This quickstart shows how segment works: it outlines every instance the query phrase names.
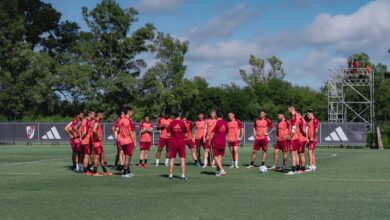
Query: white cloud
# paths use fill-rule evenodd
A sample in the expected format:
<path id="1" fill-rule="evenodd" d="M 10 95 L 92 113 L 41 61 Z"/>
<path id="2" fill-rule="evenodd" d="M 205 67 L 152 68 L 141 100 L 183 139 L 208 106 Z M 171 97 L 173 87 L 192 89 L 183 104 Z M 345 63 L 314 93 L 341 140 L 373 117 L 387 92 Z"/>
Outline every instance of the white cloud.
<path id="1" fill-rule="evenodd" d="M 390 25 L 388 25 L 390 20 L 390 1 L 386 0 L 378 0 L 370 2 L 353 13 L 349 15 L 338 15 L 332 16 L 328 14 L 321 14 L 317 16 L 313 23 L 308 26 L 303 32 L 303 36 L 312 43 L 317 44 L 331 44 L 335 43 L 341 46 L 345 43 L 347 47 L 362 44 L 366 44 L 369 42 L 374 42 L 385 37 L 388 38 L 390 31 Z"/>
<path id="2" fill-rule="evenodd" d="M 182 1 L 180 0 L 141 0 L 138 6 L 139 9 L 145 11 L 158 12 L 162 12 L 171 11 L 175 9 L 179 6 Z"/>
<path id="3" fill-rule="evenodd" d="M 198 27 L 194 28 L 189 31 L 188 35 L 191 40 L 207 39 L 218 38 L 223 38 L 231 35 L 235 31 L 244 23 L 250 18 L 252 13 L 246 8 L 245 4 L 240 4 L 231 10 L 226 11 L 221 15 L 216 16 L 211 19 L 204 27 Z"/>

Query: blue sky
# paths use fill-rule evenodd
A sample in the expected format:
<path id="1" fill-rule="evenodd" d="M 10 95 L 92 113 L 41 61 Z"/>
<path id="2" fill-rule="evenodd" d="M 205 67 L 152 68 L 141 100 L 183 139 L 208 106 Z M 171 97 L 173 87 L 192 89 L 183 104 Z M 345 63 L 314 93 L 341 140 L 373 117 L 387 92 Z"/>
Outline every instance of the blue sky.
<path id="1" fill-rule="evenodd" d="M 390 55 L 386 52 L 390 47 L 390 25 L 386 22 L 390 20 L 390 0 L 378 0 L 374 1 L 362 0 L 251 0 L 244 1 L 232 0 L 118 0 L 119 4 L 124 8 L 133 7 L 139 11 L 139 21 L 134 25 L 133 30 L 149 22 L 153 23 L 159 31 L 169 33 L 177 38 L 190 41 L 190 47 L 186 59 L 187 70 L 186 77 L 191 78 L 197 75 L 205 77 L 210 85 L 219 85 L 233 82 L 243 86 L 238 69 L 249 70 L 248 59 L 250 54 L 264 59 L 273 55 L 277 56 L 283 60 L 286 74 L 286 79 L 294 84 L 308 86 L 317 89 L 324 85 L 329 73 L 329 68 L 345 66 L 346 57 L 356 52 L 367 52 L 374 63 L 383 63 L 389 65 Z M 99 1 L 97 0 L 44 0 L 62 13 L 62 20 L 69 20 L 78 22 L 83 29 L 88 30 L 81 16 L 81 7 L 86 6 L 91 10 Z M 153 65 L 153 57 L 147 57 L 148 64 Z"/>

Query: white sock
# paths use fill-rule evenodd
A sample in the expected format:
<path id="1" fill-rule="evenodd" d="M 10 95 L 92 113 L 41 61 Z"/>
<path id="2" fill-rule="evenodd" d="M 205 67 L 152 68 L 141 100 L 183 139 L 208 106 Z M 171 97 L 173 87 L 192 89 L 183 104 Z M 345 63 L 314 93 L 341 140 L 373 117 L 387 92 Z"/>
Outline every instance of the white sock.
<path id="1" fill-rule="evenodd" d="M 235 161 L 235 165 L 237 168 L 238 164 L 238 161 Z"/>
<path id="2" fill-rule="evenodd" d="M 166 159 L 165 162 L 165 164 L 168 164 L 169 163 L 169 159 Z"/>
<path id="3" fill-rule="evenodd" d="M 185 178 L 185 175 L 183 174 L 180 176 L 183 178 Z"/>
<path id="4" fill-rule="evenodd" d="M 231 162 L 232 165 L 235 165 L 235 161 L 233 159 Z"/>
<path id="5" fill-rule="evenodd" d="M 209 164 L 207 162 L 209 161 L 206 159 L 204 159 L 204 165 L 207 166 Z"/>
<path id="6" fill-rule="evenodd" d="M 172 176 L 174 175 L 169 175 L 170 178 L 174 177 Z"/>
<path id="7" fill-rule="evenodd" d="M 156 159 L 156 164 L 159 164 L 159 159 Z"/>

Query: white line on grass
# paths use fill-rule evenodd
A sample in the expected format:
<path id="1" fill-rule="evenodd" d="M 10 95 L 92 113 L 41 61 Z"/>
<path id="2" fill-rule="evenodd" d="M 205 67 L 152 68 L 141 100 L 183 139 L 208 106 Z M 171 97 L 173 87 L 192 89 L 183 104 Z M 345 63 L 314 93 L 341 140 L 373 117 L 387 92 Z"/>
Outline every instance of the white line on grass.
<path id="1" fill-rule="evenodd" d="M 334 153 L 328 156 L 318 157 L 315 158 L 320 159 L 330 158 L 338 156 L 338 155 Z M 331 153 L 327 153 L 325 154 L 329 154 Z"/>
<path id="2" fill-rule="evenodd" d="M 41 175 L 41 173 L 0 173 L 0 175 Z"/>
<path id="3" fill-rule="evenodd" d="M 65 159 L 69 160 L 72 158 L 68 157 L 65 157 L 63 158 L 46 159 L 42 160 L 29 161 L 23 162 L 13 162 L 7 163 L 9 162 L 0 163 L 0 165 L 18 165 L 39 163 L 43 162 L 58 161 L 65 160 Z M 115 153 L 111 154 L 106 154 L 106 156 L 111 156 L 115 154 Z"/>

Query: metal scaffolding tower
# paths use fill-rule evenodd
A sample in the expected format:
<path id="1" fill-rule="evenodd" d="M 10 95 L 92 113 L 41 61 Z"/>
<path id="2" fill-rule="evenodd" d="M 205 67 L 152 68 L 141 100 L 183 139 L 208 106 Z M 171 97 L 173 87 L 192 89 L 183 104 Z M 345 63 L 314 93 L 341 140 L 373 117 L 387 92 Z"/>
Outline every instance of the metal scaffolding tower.
<path id="1" fill-rule="evenodd" d="M 374 117 L 374 73 L 372 70 L 368 70 L 364 68 L 339 68 L 337 69 L 331 69 L 330 77 L 327 84 L 328 94 L 328 121 L 333 123 L 358 122 L 365 122 L 370 130 L 373 131 L 375 118 Z"/>

